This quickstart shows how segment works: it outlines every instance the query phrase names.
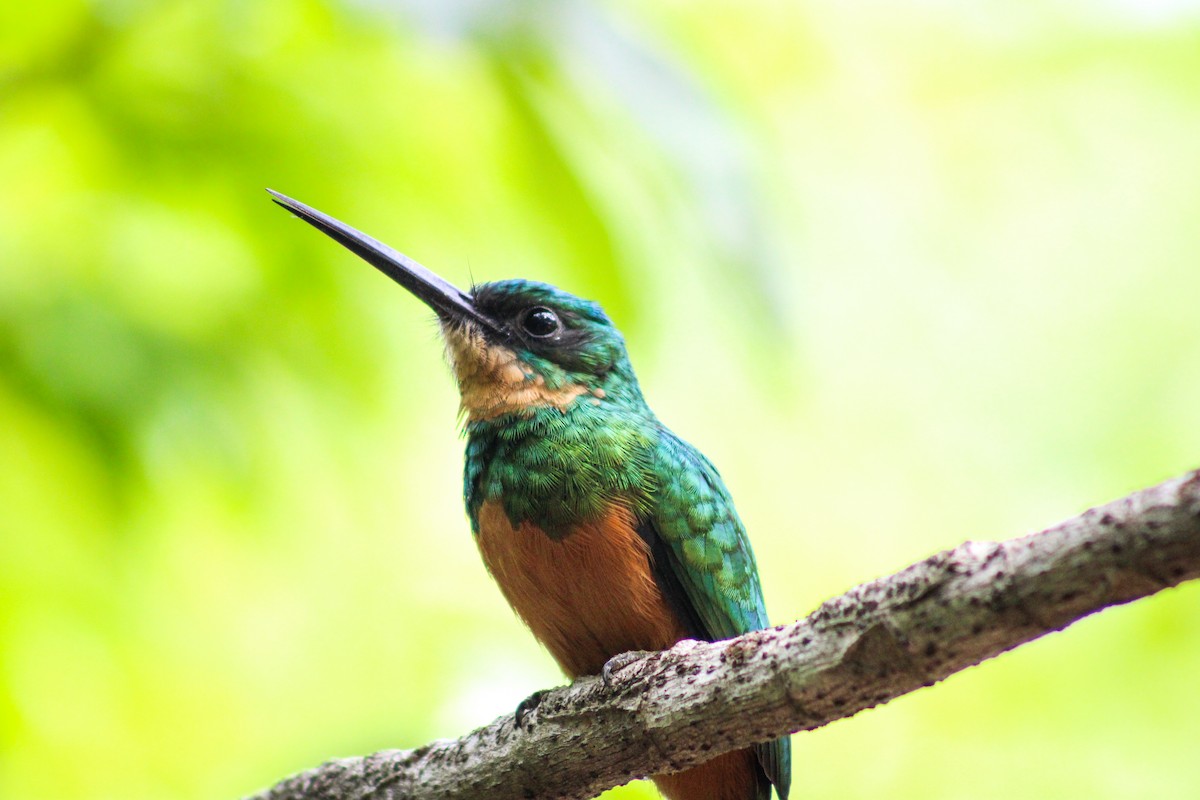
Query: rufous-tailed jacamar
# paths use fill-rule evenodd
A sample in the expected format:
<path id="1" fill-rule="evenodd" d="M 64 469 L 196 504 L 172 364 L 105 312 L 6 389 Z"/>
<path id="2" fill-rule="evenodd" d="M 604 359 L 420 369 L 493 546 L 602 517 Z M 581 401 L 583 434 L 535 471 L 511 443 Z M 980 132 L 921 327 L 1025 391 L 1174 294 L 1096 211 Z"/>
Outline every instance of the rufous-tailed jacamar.
<path id="1" fill-rule="evenodd" d="M 768 625 L 753 554 L 743 526 L 718 471 L 702 454 L 668 430 L 647 406 L 629 361 L 623 337 L 598 305 L 543 283 L 517 279 L 483 284 L 464 293 L 409 258 L 315 209 L 272 191 L 275 201 L 381 270 L 431 307 L 437 316 L 461 396 L 467 437 L 464 494 L 473 534 L 484 561 L 507 601 L 570 677 L 598 674 L 610 658 L 627 651 L 665 649 L 684 637 L 717 641 Z M 771 785 L 786 800 L 790 781 L 790 746 L 786 738 L 726 754 L 691 770 L 653 777 L 662 792 L 673 800 L 770 800 Z"/>

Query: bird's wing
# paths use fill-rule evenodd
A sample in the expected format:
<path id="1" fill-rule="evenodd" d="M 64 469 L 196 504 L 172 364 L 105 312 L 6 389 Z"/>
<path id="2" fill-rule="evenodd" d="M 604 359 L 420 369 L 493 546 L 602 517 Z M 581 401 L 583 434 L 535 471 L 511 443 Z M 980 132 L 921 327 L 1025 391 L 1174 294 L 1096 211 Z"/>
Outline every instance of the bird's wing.
<path id="1" fill-rule="evenodd" d="M 649 546 L 656 578 L 667 599 L 693 636 L 712 641 L 729 638 L 769 625 L 752 549 L 729 494 L 716 468 L 697 450 L 664 429 L 658 449 L 657 473 L 662 482 L 650 503 L 649 511 L 639 524 L 639 531 Z M 782 799 L 786 800 L 790 778 L 790 746 L 787 738 L 756 746 L 760 765 Z"/>

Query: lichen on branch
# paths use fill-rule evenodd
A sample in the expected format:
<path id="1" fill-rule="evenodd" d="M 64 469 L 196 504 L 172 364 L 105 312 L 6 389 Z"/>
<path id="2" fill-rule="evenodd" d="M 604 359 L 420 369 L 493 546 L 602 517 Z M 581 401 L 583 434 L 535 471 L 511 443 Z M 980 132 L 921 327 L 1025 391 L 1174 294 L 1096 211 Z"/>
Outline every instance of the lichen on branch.
<path id="1" fill-rule="evenodd" d="M 890 576 L 865 583 L 824 603 L 804 620 L 714 643 L 685 640 L 668 650 L 636 659 L 615 672 L 610 683 L 590 677 L 547 693 L 518 729 L 511 714 L 455 740 L 440 740 L 413 750 L 396 750 L 332 761 L 278 783 L 251 800 L 482 798 L 587 798 L 637 777 L 694 766 L 724 752 L 800 730 L 811 730 L 918 689 L 1112 605 L 1128 602 L 1200 576 L 1200 471 L 1195 471 L 1096 508 L 1042 532 L 1003 542 L 969 542 L 926 559 Z"/>

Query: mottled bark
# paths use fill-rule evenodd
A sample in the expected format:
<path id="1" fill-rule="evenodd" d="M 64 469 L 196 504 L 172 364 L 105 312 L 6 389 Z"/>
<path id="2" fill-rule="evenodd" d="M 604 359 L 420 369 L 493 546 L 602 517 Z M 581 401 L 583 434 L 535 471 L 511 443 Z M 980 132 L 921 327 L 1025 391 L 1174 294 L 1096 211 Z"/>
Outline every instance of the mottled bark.
<path id="1" fill-rule="evenodd" d="M 865 583 L 822 605 L 805 620 L 717 643 L 681 642 L 670 650 L 637 659 L 615 673 L 611 688 L 591 677 L 547 693 L 518 730 L 510 714 L 457 740 L 333 761 L 286 780 L 256 796 L 257 800 L 296 800 L 312 798 L 586 798 L 636 777 L 695 765 L 722 752 L 799 730 L 810 730 L 923 687 L 1111 605 L 1125 603 L 1200 576 L 1200 470 L 1097 508 L 1043 532 L 1004 542 L 969 542 L 924 560 L 892 576 Z"/>

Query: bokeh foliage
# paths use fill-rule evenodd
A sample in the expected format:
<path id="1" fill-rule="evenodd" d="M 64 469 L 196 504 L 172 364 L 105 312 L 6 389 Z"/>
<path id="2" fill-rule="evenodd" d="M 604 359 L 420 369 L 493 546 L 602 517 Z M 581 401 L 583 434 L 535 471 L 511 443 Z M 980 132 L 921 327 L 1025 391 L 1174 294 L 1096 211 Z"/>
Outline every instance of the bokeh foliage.
<path id="1" fill-rule="evenodd" d="M 236 796 L 324 759 L 462 734 L 559 677 L 506 608 L 479 565 L 461 510 L 455 400 L 427 314 L 400 290 L 266 201 L 269 184 L 380 236 L 460 283 L 517 275 L 548 280 L 602 301 L 627 334 L 648 395 L 663 418 L 720 464 L 753 535 L 773 617 L 793 620 L 833 593 L 965 539 L 1014 536 L 1198 464 L 1200 431 L 1200 13 L 1188 2 L 1112 0 L 1031 4 L 437 2 L 370 3 L 57 0 L 0 6 L 0 798 L 207 798 Z M 798 797 L 1188 797 L 1200 783 L 1200 589 L 1191 586 L 1102 616 L 921 693 L 795 741 Z M 612 796 L 652 797 L 638 784 Z"/>

